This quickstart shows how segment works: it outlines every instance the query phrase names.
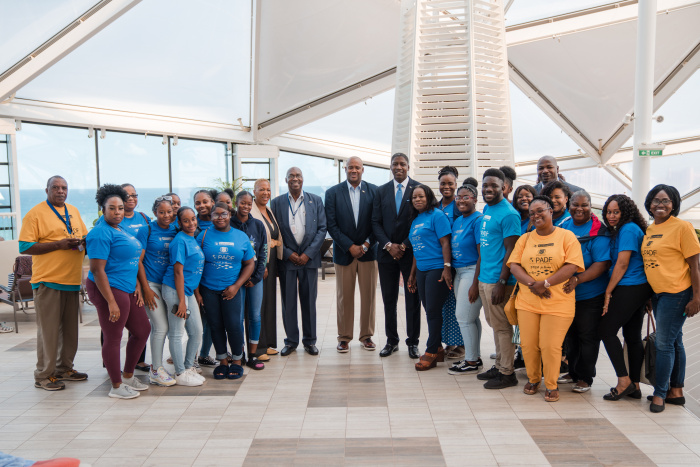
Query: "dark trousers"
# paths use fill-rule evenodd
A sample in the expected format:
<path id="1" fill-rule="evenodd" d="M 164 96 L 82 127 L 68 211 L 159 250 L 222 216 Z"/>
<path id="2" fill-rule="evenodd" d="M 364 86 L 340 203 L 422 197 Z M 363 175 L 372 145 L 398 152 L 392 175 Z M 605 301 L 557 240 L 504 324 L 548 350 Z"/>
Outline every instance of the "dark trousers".
<path id="1" fill-rule="evenodd" d="M 385 323 L 385 331 L 387 338 L 387 344 L 397 345 L 399 341 L 397 318 L 397 304 L 399 296 L 399 280 L 402 275 L 404 283 L 407 334 L 406 345 L 418 345 L 420 333 L 420 301 L 418 293 L 411 293 L 407 286 L 412 264 L 412 256 L 405 255 L 401 261 L 383 262 L 378 262 L 378 268 L 381 292 L 384 305 Z"/>
<path id="2" fill-rule="evenodd" d="M 625 286 L 617 286 L 613 292 L 608 308 L 607 314 L 602 317 L 599 323 L 598 331 L 618 377 L 629 376 L 633 382 L 639 382 L 644 356 L 644 350 L 641 333 L 645 311 L 645 304 L 652 294 L 652 290 L 648 283 L 639 285 Z M 621 327 L 628 353 L 629 370 L 625 367 L 623 346 L 617 335 Z"/>
<path id="3" fill-rule="evenodd" d="M 268 278 L 263 280 L 263 299 L 261 307 L 261 331 L 258 345 L 259 353 L 266 353 L 267 348 L 277 348 L 277 336 L 276 331 L 277 315 L 276 311 L 278 262 L 277 257 L 277 246 L 269 250 L 270 260 L 267 266 L 268 274 Z"/>
<path id="4" fill-rule="evenodd" d="M 227 338 L 234 360 L 239 360 L 243 353 L 243 342 L 244 344 L 242 321 L 242 314 L 243 310 L 242 305 L 241 298 L 243 294 L 239 291 L 231 300 L 224 300 L 222 293 L 224 291 L 213 291 L 200 284 L 199 288 L 207 315 L 212 340 L 218 360 L 224 360 L 227 356 Z"/>
<path id="5" fill-rule="evenodd" d="M 444 281 L 439 283 L 442 275 L 443 269 L 434 269 L 436 270 L 422 271 L 418 270 L 416 276 L 418 293 L 426 313 L 429 334 L 426 346 L 426 353 L 436 354 L 441 345 L 442 339 L 442 326 L 443 322 L 442 309 L 449 295 L 450 290 Z"/>
<path id="6" fill-rule="evenodd" d="M 593 379 L 596 375 L 596 366 L 600 345 L 600 339 L 598 333 L 598 325 L 602 314 L 605 297 L 604 293 L 595 297 L 576 301 L 575 316 L 567 335 L 567 353 L 569 369 L 569 374 L 575 382 L 580 380 L 585 382 L 589 385 L 593 385 Z"/>
<path id="7" fill-rule="evenodd" d="M 318 268 L 288 269 L 285 265 L 279 269 L 281 299 L 283 322 L 286 334 L 285 345 L 295 348 L 299 345 L 299 332 L 297 310 L 297 296 L 301 306 L 302 329 L 303 333 L 302 342 L 304 346 L 315 345 L 317 340 L 316 327 L 316 308 L 318 273 Z"/>

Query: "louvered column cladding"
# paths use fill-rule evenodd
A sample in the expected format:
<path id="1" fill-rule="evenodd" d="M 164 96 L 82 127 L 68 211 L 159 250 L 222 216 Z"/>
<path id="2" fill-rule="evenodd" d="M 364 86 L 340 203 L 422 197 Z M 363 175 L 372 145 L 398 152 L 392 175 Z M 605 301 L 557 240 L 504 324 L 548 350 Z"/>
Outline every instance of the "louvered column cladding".
<path id="1" fill-rule="evenodd" d="M 413 178 L 434 188 L 438 186 L 437 171 L 446 164 L 456 166 L 460 173 L 460 181 L 469 176 L 479 179 L 487 168 L 513 164 L 512 137 L 510 114 L 509 89 L 503 5 L 501 0 L 403 0 L 400 56 L 398 63 L 393 139 L 393 152 L 409 153 Z"/>

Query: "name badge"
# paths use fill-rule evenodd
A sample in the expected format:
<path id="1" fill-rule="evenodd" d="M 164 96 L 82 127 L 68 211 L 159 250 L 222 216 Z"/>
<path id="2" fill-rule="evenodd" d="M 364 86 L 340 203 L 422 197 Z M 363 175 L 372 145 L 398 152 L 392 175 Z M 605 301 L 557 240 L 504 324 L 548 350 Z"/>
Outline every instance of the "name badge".
<path id="1" fill-rule="evenodd" d="M 296 225 L 294 224 L 291 225 L 291 230 L 292 234 L 296 235 Z"/>

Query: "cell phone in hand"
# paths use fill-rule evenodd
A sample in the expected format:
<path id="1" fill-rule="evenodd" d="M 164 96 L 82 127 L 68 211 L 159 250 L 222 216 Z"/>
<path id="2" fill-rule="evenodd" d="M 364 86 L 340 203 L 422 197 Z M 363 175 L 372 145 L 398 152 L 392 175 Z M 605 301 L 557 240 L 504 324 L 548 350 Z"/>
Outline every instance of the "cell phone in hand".
<path id="1" fill-rule="evenodd" d="M 177 315 L 179 309 L 179 305 L 174 305 L 171 311 L 172 314 Z M 188 309 L 187 308 L 185 320 L 186 319 L 188 318 L 190 314 L 190 310 Z"/>

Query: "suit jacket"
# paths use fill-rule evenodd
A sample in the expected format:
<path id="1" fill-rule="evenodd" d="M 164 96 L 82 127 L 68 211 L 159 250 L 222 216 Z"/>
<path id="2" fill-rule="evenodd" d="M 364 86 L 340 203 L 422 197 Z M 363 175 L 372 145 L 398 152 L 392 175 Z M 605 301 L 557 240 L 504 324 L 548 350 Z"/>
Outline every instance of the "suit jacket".
<path id="1" fill-rule="evenodd" d="M 266 232 L 267 240 L 268 250 L 273 248 L 271 235 L 266 222 L 260 210 L 254 201 L 250 214 L 250 216 L 261 221 L 262 222 Z M 283 239 L 281 233 L 279 234 L 278 240 L 280 248 L 277 249 L 277 259 L 282 259 L 282 253 Z M 272 220 L 277 221 L 275 216 L 270 209 L 270 213 Z M 270 260 L 271 259 L 269 254 L 267 254 L 267 264 Z"/>
<path id="2" fill-rule="evenodd" d="M 300 246 L 292 233 L 289 222 L 289 211 L 288 192 L 273 199 L 271 203 L 271 209 L 279 225 L 283 240 L 282 253 L 283 261 L 281 267 L 290 270 L 308 268 L 319 268 L 321 264 L 320 250 L 327 232 L 326 217 L 322 200 L 319 196 L 303 191 L 306 216 L 305 234 Z M 292 253 L 306 254 L 310 259 L 305 266 L 297 266 L 288 260 Z"/>
<path id="3" fill-rule="evenodd" d="M 353 245 L 362 245 L 369 237 L 370 249 L 357 260 L 363 262 L 376 260 L 375 238 L 372 229 L 372 212 L 376 186 L 365 181 L 361 181 L 360 205 L 357 226 L 355 222 L 347 180 L 326 190 L 325 199 L 325 210 L 329 234 L 334 240 L 333 258 L 334 263 L 344 266 L 350 265 L 354 259 L 348 250 Z"/>
<path id="4" fill-rule="evenodd" d="M 377 247 L 378 253 L 377 258 L 379 262 L 390 262 L 395 260 L 384 249 L 385 244 L 390 242 L 405 245 L 407 255 L 403 257 L 412 257 L 411 245 L 408 239 L 411 223 L 410 215 L 411 211 L 410 206 L 412 191 L 419 183 L 411 178 L 403 193 L 402 204 L 397 215 L 393 180 L 377 188 L 375 196 L 372 217 L 372 226 L 374 234 L 378 243 Z"/>

